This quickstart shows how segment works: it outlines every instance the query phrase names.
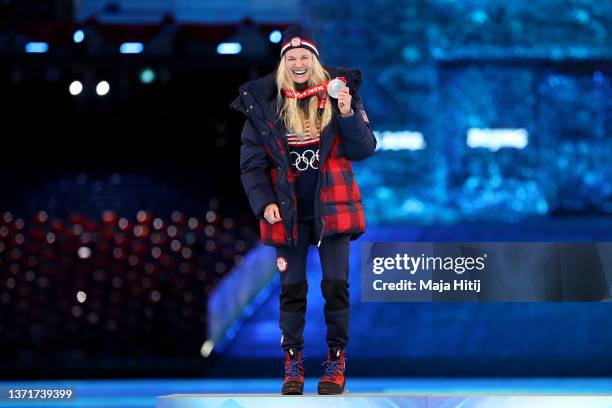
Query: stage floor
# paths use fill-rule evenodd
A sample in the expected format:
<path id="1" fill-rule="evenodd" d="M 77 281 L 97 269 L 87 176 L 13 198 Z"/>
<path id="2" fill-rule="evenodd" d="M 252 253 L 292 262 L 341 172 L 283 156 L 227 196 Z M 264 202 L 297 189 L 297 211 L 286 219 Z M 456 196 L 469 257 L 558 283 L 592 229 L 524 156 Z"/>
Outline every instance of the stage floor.
<path id="1" fill-rule="evenodd" d="M 19 407 L 80 407 L 95 408 L 110 407 L 133 408 L 155 408 L 157 396 L 176 394 L 277 394 L 280 390 L 280 378 L 272 379 L 226 379 L 176 380 L 84 380 L 22 381 L 0 382 L 2 393 L 0 407 L 12 408 Z M 497 378 L 427 379 L 405 378 L 350 378 L 346 386 L 350 394 L 366 393 L 387 394 L 550 394 L 560 395 L 579 394 L 604 394 L 612 392 L 612 378 Z M 73 401 L 64 403 L 52 402 L 30 402 L 18 403 L 5 399 L 8 388 L 35 389 L 72 388 L 77 398 Z M 307 379 L 305 393 L 316 394 L 317 378 Z"/>

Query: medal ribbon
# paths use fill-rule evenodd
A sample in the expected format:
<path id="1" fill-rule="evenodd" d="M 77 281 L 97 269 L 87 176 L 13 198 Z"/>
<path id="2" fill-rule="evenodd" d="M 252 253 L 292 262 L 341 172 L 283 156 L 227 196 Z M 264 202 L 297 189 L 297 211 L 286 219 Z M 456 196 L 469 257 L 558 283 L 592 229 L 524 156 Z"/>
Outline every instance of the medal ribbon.
<path id="1" fill-rule="evenodd" d="M 297 91 L 285 88 L 283 88 L 283 92 L 286 97 L 290 98 L 303 99 L 317 94 L 319 99 L 318 104 L 318 109 L 322 109 L 325 105 L 327 100 L 328 95 L 326 91 L 327 90 L 327 86 L 331 79 L 324 82 L 310 87 L 303 91 Z M 347 82 L 344 77 L 337 77 L 341 80 L 346 84 Z"/>

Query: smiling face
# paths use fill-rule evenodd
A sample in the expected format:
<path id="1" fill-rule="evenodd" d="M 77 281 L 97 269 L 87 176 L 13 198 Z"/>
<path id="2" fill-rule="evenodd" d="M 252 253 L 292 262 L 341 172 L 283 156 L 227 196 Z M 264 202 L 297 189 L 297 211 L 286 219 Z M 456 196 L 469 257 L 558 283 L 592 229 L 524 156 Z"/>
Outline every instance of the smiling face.
<path id="1" fill-rule="evenodd" d="M 313 60 L 314 56 L 310 51 L 304 48 L 295 48 L 287 51 L 284 56 L 285 60 L 285 64 L 289 74 L 295 83 L 302 84 L 308 81 L 312 73 Z"/>

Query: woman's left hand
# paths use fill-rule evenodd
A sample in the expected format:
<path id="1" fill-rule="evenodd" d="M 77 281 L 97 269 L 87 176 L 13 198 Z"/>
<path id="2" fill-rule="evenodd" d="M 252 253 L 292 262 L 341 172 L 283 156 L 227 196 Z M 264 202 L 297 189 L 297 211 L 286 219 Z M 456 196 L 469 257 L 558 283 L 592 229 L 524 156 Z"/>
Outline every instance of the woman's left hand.
<path id="1" fill-rule="evenodd" d="M 339 110 L 342 115 L 347 115 L 350 113 L 351 109 L 351 103 L 352 97 L 350 94 L 349 87 L 345 87 L 340 90 L 338 97 L 338 104 Z"/>

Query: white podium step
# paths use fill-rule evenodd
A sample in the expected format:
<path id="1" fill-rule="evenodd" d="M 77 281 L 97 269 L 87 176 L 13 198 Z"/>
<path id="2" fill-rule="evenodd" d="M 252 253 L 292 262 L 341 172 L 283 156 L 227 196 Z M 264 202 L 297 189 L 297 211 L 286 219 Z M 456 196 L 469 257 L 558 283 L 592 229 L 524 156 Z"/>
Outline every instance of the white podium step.
<path id="1" fill-rule="evenodd" d="M 179 394 L 157 397 L 157 408 L 304 408 L 309 407 L 334 408 L 338 407 L 345 408 L 462 408 L 543 408 L 574 407 L 609 408 L 612 404 L 612 395 L 476 395 L 394 394 L 355 394 L 346 393 L 336 396 L 322 396 L 314 394 L 298 396 L 283 396 L 276 394 Z"/>

